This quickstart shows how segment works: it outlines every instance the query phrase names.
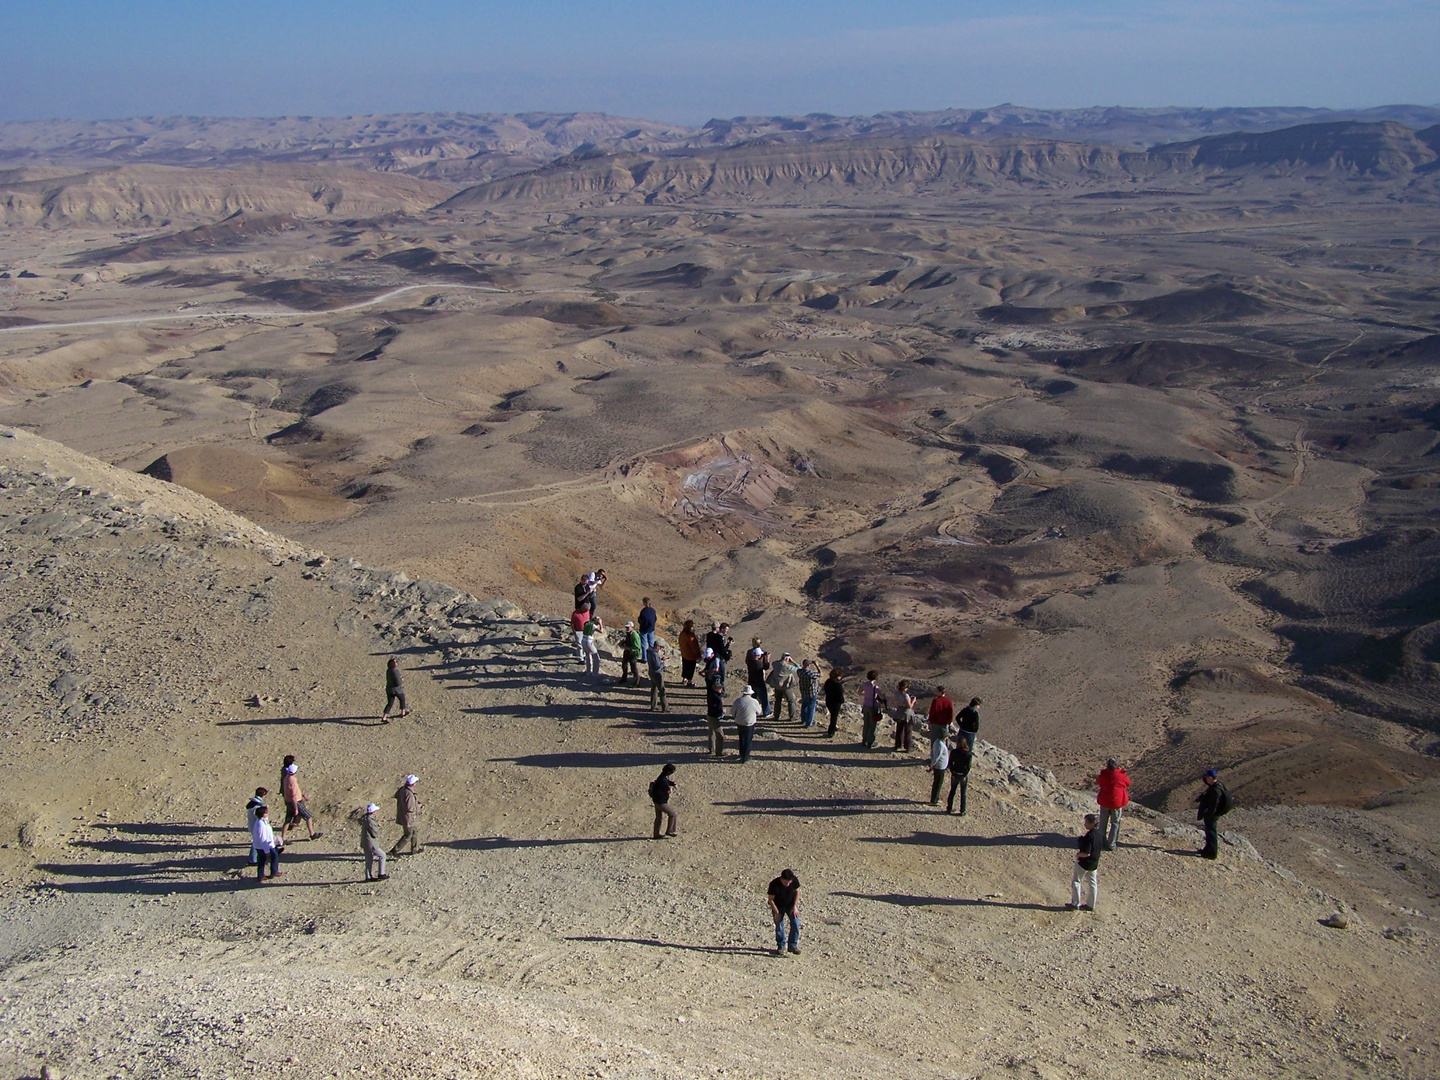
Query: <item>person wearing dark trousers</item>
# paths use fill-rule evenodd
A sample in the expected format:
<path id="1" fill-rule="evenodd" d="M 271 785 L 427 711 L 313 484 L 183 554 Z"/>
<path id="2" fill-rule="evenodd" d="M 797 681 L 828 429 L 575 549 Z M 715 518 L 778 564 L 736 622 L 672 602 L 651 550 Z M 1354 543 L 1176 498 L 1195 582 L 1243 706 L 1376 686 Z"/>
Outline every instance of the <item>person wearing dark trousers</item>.
<path id="1" fill-rule="evenodd" d="M 839 716 L 845 702 L 845 693 L 843 683 L 843 670 L 836 666 L 830 672 L 823 685 L 824 698 L 829 717 L 829 724 L 825 737 L 834 739 L 837 729 Z"/>
<path id="2" fill-rule="evenodd" d="M 390 856 L 397 857 L 401 854 L 401 845 L 408 840 L 410 855 L 423 850 L 420 840 L 418 817 L 421 805 L 414 790 L 419 778 L 412 773 L 404 777 L 404 782 L 396 791 L 395 798 L 397 806 L 396 823 L 402 827 L 402 834 L 390 851 Z"/>
<path id="3" fill-rule="evenodd" d="M 768 653 L 762 646 L 761 639 L 757 636 L 752 639 L 752 646 L 746 653 L 746 660 L 748 681 L 760 706 L 762 718 L 769 718 L 771 712 L 765 673 L 772 667 Z"/>
<path id="4" fill-rule="evenodd" d="M 706 717 L 709 736 L 709 751 L 716 758 L 723 756 L 723 730 L 722 725 L 724 716 L 723 679 L 717 659 L 713 654 L 713 649 L 707 648 L 703 657 L 705 664 L 704 674 L 706 693 Z"/>
<path id="5" fill-rule="evenodd" d="M 255 789 L 255 795 L 246 803 L 247 829 L 253 830 L 257 809 L 266 806 L 265 798 L 268 794 L 268 789 L 262 786 Z M 249 865 L 253 866 L 257 865 L 258 859 L 257 851 L 252 843 L 249 858 Z"/>
<path id="6" fill-rule="evenodd" d="M 949 755 L 950 785 L 946 808 L 948 813 L 954 813 L 955 796 L 958 788 L 960 799 L 959 815 L 965 816 L 967 809 L 968 776 L 973 763 L 973 752 L 971 742 L 962 734 L 955 739 Z"/>
<path id="7" fill-rule="evenodd" d="M 665 684 L 664 680 L 666 663 L 664 646 L 652 640 L 649 647 L 646 660 L 651 692 L 650 701 L 650 711 L 656 711 L 658 702 L 658 711 L 668 712 L 666 700 Z"/>
<path id="8" fill-rule="evenodd" d="M 916 698 L 909 690 L 910 684 L 908 680 L 901 680 L 897 687 L 898 702 L 894 714 L 896 727 L 893 750 L 897 751 L 910 752 L 912 744 L 912 735 L 914 708 L 917 702 Z"/>
<path id="9" fill-rule="evenodd" d="M 408 707 L 401 674 L 396 659 L 392 658 L 387 661 L 386 680 L 386 692 L 387 698 L 385 707 L 380 718 L 382 723 L 389 724 L 392 707 L 398 704 L 398 717 L 402 718 L 408 715 Z"/>
<path id="10" fill-rule="evenodd" d="M 628 621 L 625 626 L 622 648 L 622 672 L 616 684 L 623 684 L 629 681 L 632 687 L 638 687 L 640 679 L 638 666 L 643 647 L 642 641 L 633 621 Z"/>
<path id="11" fill-rule="evenodd" d="M 940 793 L 943 781 L 948 771 L 950 752 L 948 741 L 944 738 L 936 739 L 932 738 L 930 745 L 930 762 L 929 767 L 932 772 L 932 779 L 930 797 L 930 806 L 938 806 Z"/>
<path id="12" fill-rule="evenodd" d="M 954 720 L 954 708 L 952 700 L 948 697 L 944 686 L 936 686 L 936 693 L 929 706 L 927 718 L 930 729 L 930 739 L 945 739 Z"/>
<path id="13" fill-rule="evenodd" d="M 649 597 L 644 597 L 642 601 L 642 608 L 637 617 L 637 628 L 641 641 L 641 661 L 645 661 L 648 657 L 649 651 L 655 641 L 655 633 L 658 617 Z"/>
<path id="14" fill-rule="evenodd" d="M 970 742 L 972 750 L 978 747 L 978 732 L 980 724 L 980 718 L 978 708 L 982 703 L 980 697 L 973 697 L 968 705 L 960 711 L 958 718 L 958 726 L 963 736 Z"/>
<path id="15" fill-rule="evenodd" d="M 1077 851 L 1071 886 L 1071 901 L 1065 905 L 1066 910 L 1094 912 L 1098 899 L 1098 867 L 1102 848 L 1098 829 L 1099 819 L 1096 814 L 1086 814 L 1082 831 L 1077 841 Z"/>
<path id="16" fill-rule="evenodd" d="M 256 808 L 251 829 L 252 848 L 257 852 L 257 880 L 262 883 L 266 880 L 265 868 L 268 860 L 271 880 L 282 875 L 279 869 L 279 849 L 268 816 L 268 807 L 263 805 Z"/>
<path id="17" fill-rule="evenodd" d="M 1202 822 L 1205 836 L 1204 845 L 1198 854 L 1202 857 L 1211 860 L 1218 859 L 1218 818 L 1228 813 L 1233 805 L 1227 789 L 1219 780 L 1217 770 L 1209 769 L 1203 775 L 1204 789 L 1197 798 L 1197 820 Z"/>
<path id="18" fill-rule="evenodd" d="M 746 684 L 733 706 L 733 715 L 737 730 L 737 737 L 739 748 L 739 759 L 742 764 L 749 760 L 756 723 L 762 714 L 752 686 Z"/>
<path id="19" fill-rule="evenodd" d="M 361 833 L 360 846 L 365 859 L 365 881 L 378 880 L 385 880 L 389 877 L 386 871 L 386 853 L 379 840 L 378 825 L 375 816 L 381 807 L 374 803 L 368 803 L 365 808 L 361 821 Z M 375 873 L 378 865 L 378 875 Z"/>
<path id="20" fill-rule="evenodd" d="M 661 823 L 663 818 L 666 822 L 664 837 L 672 837 L 676 836 L 677 816 L 669 801 L 678 785 L 671 779 L 676 770 L 676 766 L 670 762 L 663 766 L 660 775 L 649 785 L 649 795 L 654 806 L 653 839 L 662 839 Z"/>
<path id="21" fill-rule="evenodd" d="M 866 678 L 862 685 L 862 710 L 863 716 L 861 745 L 867 748 L 875 747 L 877 729 L 883 714 L 885 699 L 878 683 L 879 671 L 874 669 L 867 671 Z"/>
<path id="22" fill-rule="evenodd" d="M 767 900 L 775 927 L 776 943 L 775 956 L 782 957 L 788 952 L 796 955 L 800 954 L 799 942 L 801 926 L 799 918 L 799 882 L 792 870 L 786 868 L 767 886 Z M 788 944 L 785 923 L 788 918 Z"/>
<path id="23" fill-rule="evenodd" d="M 713 650 L 718 663 L 722 692 L 726 676 L 728 663 L 733 659 L 731 645 L 733 640 L 729 632 L 729 624 L 724 622 L 715 622 L 706 637 L 705 646 Z"/>
<path id="24" fill-rule="evenodd" d="M 697 663 L 702 659 L 702 648 L 694 628 L 694 621 L 687 618 L 678 636 L 677 643 L 682 665 L 681 677 L 685 686 L 693 688 Z"/>

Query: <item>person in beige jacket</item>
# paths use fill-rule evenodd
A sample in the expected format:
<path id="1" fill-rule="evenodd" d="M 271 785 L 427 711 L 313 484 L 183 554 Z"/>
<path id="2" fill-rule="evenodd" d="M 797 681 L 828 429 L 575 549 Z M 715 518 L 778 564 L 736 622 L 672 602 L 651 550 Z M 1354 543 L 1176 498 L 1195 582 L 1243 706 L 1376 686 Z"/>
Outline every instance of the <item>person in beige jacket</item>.
<path id="1" fill-rule="evenodd" d="M 414 789 L 419 778 L 413 774 L 405 776 L 403 785 L 396 791 L 397 812 L 396 823 L 402 827 L 402 835 L 389 852 L 390 856 L 398 856 L 402 845 L 409 839 L 409 853 L 414 853 L 424 849 L 419 840 L 418 815 L 421 804 L 416 796 Z"/>
<path id="2" fill-rule="evenodd" d="M 380 808 L 377 804 L 371 803 L 366 806 L 361 822 L 361 831 L 360 846 L 365 858 L 365 881 L 387 879 L 386 866 L 386 853 L 379 843 L 377 822 L 374 817 Z M 373 872 L 378 860 L 378 876 Z"/>

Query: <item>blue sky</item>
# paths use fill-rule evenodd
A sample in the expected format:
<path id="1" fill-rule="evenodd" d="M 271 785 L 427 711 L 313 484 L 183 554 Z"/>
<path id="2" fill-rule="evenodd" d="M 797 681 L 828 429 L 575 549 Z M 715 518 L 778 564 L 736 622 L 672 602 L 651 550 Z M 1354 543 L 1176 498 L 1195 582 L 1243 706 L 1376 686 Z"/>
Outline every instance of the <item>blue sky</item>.
<path id="1" fill-rule="evenodd" d="M 1009 2 L 805 2 L 730 0 L 702 3 L 448 0 L 232 2 L 161 0 L 73 0 L 67 3 L 0 0 L 0 119 L 95 118 L 141 115 L 339 115 L 365 112 L 591 110 L 686 123 L 747 113 L 872 113 L 886 109 L 980 107 L 1005 102 L 1054 107 L 1097 105 L 1313 105 L 1350 108 L 1392 103 L 1440 104 L 1440 1 L 1387 0 L 1345 4 L 1331 0 L 1013 0 Z"/>

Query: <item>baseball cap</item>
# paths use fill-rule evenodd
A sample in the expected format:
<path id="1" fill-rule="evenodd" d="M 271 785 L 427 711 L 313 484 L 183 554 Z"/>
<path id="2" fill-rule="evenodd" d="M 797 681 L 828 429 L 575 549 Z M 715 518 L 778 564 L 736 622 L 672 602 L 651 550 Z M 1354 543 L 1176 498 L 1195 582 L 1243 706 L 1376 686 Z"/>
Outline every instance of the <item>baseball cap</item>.
<path id="1" fill-rule="evenodd" d="M 713 648 L 707 647 L 703 653 L 703 658 L 713 658 L 715 654 Z"/>
<path id="2" fill-rule="evenodd" d="M 1218 778 L 1218 771 L 1212 768 L 1207 770 L 1203 775 L 1204 778 Z"/>
<path id="3" fill-rule="evenodd" d="M 409 773 L 404 779 L 407 786 L 413 785 L 418 782 L 418 776 Z"/>
<path id="4" fill-rule="evenodd" d="M 378 811 L 380 808 L 376 803 L 368 803 L 365 808 L 365 812 L 368 814 L 372 814 Z"/>
<path id="5" fill-rule="evenodd" d="M 293 775 L 298 771 L 298 767 L 295 763 L 284 766 L 284 772 Z"/>

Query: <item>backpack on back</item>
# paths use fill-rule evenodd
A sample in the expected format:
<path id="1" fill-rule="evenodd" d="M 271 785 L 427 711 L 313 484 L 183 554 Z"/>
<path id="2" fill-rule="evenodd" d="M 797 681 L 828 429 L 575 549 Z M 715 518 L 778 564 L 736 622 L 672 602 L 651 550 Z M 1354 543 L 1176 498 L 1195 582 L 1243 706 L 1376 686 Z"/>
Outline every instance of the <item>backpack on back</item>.
<path id="1" fill-rule="evenodd" d="M 668 786 L 663 778 L 658 778 L 649 784 L 649 795 L 653 803 L 659 805 L 664 803 L 668 798 Z"/>
<path id="2" fill-rule="evenodd" d="M 1228 790 L 1223 784 L 1217 783 L 1216 786 L 1219 790 L 1216 805 L 1216 817 L 1226 816 L 1233 808 L 1233 800 Z"/>

